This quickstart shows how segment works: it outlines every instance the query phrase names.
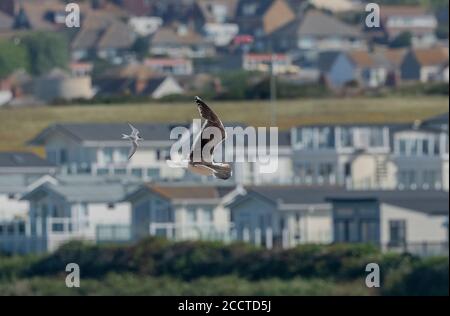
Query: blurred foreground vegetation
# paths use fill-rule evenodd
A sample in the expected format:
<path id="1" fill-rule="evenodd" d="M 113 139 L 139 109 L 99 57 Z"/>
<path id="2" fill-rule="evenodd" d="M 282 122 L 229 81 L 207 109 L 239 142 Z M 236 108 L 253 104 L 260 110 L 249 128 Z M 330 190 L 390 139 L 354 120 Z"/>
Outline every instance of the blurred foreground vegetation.
<path id="1" fill-rule="evenodd" d="M 448 258 L 438 257 L 424 259 L 405 254 L 381 254 L 376 247 L 368 245 L 304 245 L 288 250 L 268 250 L 239 243 L 229 245 L 213 242 L 171 242 L 161 239 L 151 238 L 130 246 L 102 245 L 90 245 L 78 242 L 68 243 L 52 254 L 37 256 L 0 256 L 0 295 L 448 295 Z M 371 262 L 379 263 L 381 273 L 381 287 L 369 289 L 365 285 L 365 266 Z M 81 273 L 81 288 L 69 288 L 65 287 L 66 265 L 73 262 L 79 264 Z"/>

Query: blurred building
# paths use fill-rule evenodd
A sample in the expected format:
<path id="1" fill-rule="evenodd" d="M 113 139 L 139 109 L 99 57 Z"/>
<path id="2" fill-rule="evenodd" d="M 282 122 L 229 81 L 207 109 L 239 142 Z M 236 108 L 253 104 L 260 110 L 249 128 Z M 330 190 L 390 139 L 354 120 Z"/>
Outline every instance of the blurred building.
<path id="1" fill-rule="evenodd" d="M 201 186 L 193 184 L 165 185 L 146 184 L 128 196 L 124 199 L 132 204 L 132 221 L 131 228 L 133 235 L 133 240 L 138 240 L 150 235 L 163 236 L 176 240 L 197 239 L 226 240 L 231 238 L 230 233 L 231 224 L 228 210 L 223 206 L 222 199 L 233 187 L 221 187 Z"/>
<path id="2" fill-rule="evenodd" d="M 0 244 L 5 251 L 12 250 L 7 247 L 13 245 L 17 252 L 44 252 L 53 251 L 63 243 L 71 240 L 104 241 L 129 241 L 130 208 L 128 203 L 120 201 L 129 191 L 135 188 L 136 179 L 95 177 L 89 176 L 59 176 L 53 177 L 46 177 L 23 194 L 21 200 L 28 201 L 30 206 L 27 220 L 12 227 L 11 233 L 0 236 Z M 4 242 L 9 239 L 15 238 L 15 242 Z"/>
<path id="3" fill-rule="evenodd" d="M 423 83 L 432 82 L 448 82 L 449 74 L 449 66 L 448 68 L 449 55 L 448 48 L 434 47 L 436 48 L 418 49 L 411 49 L 406 54 L 401 65 L 401 76 L 403 81 L 418 81 Z"/>
<path id="4" fill-rule="evenodd" d="M 436 40 L 435 31 L 438 25 L 435 14 L 420 6 L 397 6 L 383 5 L 380 10 L 381 18 L 381 26 L 388 41 L 394 41 L 400 34 L 408 33 L 412 36 L 411 40 L 413 46 L 422 47 L 426 47 L 432 45 Z"/>
<path id="5" fill-rule="evenodd" d="M 90 76 L 82 75 L 73 76 L 66 72 L 60 69 L 54 69 L 45 75 L 34 79 L 33 84 L 33 96 L 46 102 L 51 102 L 57 100 L 90 99 L 93 97 L 94 93 Z"/>

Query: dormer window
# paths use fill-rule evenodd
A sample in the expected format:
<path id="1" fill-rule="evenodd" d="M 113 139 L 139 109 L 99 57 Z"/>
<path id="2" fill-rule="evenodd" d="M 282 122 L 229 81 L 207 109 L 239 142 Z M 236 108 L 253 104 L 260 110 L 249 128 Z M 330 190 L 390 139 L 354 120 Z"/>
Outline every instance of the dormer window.
<path id="1" fill-rule="evenodd" d="M 248 16 L 251 15 L 255 15 L 257 7 L 257 4 L 255 3 L 251 3 L 253 4 L 248 4 L 243 7 L 243 14 Z"/>

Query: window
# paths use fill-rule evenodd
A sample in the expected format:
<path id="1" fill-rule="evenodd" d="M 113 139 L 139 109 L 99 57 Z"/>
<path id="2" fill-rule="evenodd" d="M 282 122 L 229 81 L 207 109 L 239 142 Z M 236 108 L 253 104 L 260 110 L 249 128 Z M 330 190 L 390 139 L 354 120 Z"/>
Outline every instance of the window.
<path id="1" fill-rule="evenodd" d="M 401 245 L 405 244 L 406 240 L 406 221 L 404 220 L 390 220 L 389 223 L 389 244 L 392 245 Z"/>
<path id="2" fill-rule="evenodd" d="M 301 130 L 301 141 L 303 145 L 303 148 L 310 149 L 311 149 L 314 147 L 313 140 L 313 130 L 310 128 L 305 128 Z"/>
<path id="3" fill-rule="evenodd" d="M 116 168 L 118 169 L 114 169 L 114 174 L 117 175 L 126 175 L 126 173 L 127 173 L 125 168 Z"/>
<path id="4" fill-rule="evenodd" d="M 118 151 L 118 162 L 126 162 L 128 161 L 129 149 L 127 148 L 119 148 Z"/>
<path id="5" fill-rule="evenodd" d="M 330 127 L 326 127 L 324 128 L 319 128 L 318 131 L 318 148 L 333 148 L 334 146 L 334 134 Z"/>
<path id="6" fill-rule="evenodd" d="M 109 170 L 106 168 L 100 168 L 98 169 L 97 170 L 97 175 L 105 175 L 109 174 Z"/>
<path id="7" fill-rule="evenodd" d="M 423 155 L 429 155 L 430 151 L 430 140 L 428 139 L 423 139 L 422 142 L 422 151 Z"/>
<path id="8" fill-rule="evenodd" d="M 111 163 L 113 160 L 113 149 L 111 148 L 105 148 L 104 150 L 103 148 L 103 152 L 104 162 L 107 163 Z"/>
<path id="9" fill-rule="evenodd" d="M 406 150 L 407 152 L 406 145 L 406 140 L 404 139 L 400 139 L 398 143 L 399 145 L 399 154 L 402 155 L 406 155 Z"/>
<path id="10" fill-rule="evenodd" d="M 170 152 L 169 150 L 161 149 L 157 149 L 156 152 L 156 159 L 159 161 L 164 161 L 168 159 L 170 159 Z"/>
<path id="11" fill-rule="evenodd" d="M 213 222 L 214 219 L 213 210 L 212 208 L 206 208 L 208 209 L 203 209 L 203 215 L 202 213 L 203 221 L 206 222 Z"/>
<path id="12" fill-rule="evenodd" d="M 81 203 L 80 206 L 80 214 L 81 214 L 86 217 L 90 216 L 89 215 L 89 211 L 87 205 L 87 203 Z"/>
<path id="13" fill-rule="evenodd" d="M 332 174 L 333 172 L 333 164 L 329 163 L 323 163 L 319 165 L 319 175 L 325 177 L 326 177 Z"/>
<path id="14" fill-rule="evenodd" d="M 344 173 L 345 177 L 347 177 L 351 176 L 351 163 L 347 162 L 346 164 L 345 162 L 344 169 Z"/>
<path id="15" fill-rule="evenodd" d="M 383 128 L 380 128 L 376 127 L 370 129 L 369 143 L 370 147 L 382 147 L 384 144 L 384 137 Z"/>
<path id="16" fill-rule="evenodd" d="M 159 178 L 159 169 L 155 168 L 151 168 L 147 169 L 147 176 L 152 179 L 156 179 Z"/>
<path id="17" fill-rule="evenodd" d="M 141 178 L 143 173 L 141 168 L 132 168 L 131 173 L 133 175 L 140 178 L 140 176 Z"/>
<path id="18" fill-rule="evenodd" d="M 340 140 L 342 148 L 343 147 L 352 147 L 353 145 L 353 131 L 352 129 L 347 127 L 342 127 L 341 130 Z"/>
<path id="19" fill-rule="evenodd" d="M 437 172 L 434 170 L 424 170 L 423 173 L 423 181 L 422 181 L 426 189 L 427 188 L 434 188 L 436 184 L 437 180 Z"/>
<path id="20" fill-rule="evenodd" d="M 194 208 L 188 208 L 187 211 L 187 222 L 190 223 L 195 223 L 197 220 L 197 210 Z"/>
<path id="21" fill-rule="evenodd" d="M 401 185 L 406 188 L 410 188 L 414 185 L 416 185 L 416 174 L 415 170 L 401 170 L 399 173 L 398 181 L 400 185 Z"/>
<path id="22" fill-rule="evenodd" d="M 257 7 L 257 4 L 251 3 L 253 4 L 246 4 L 243 8 L 243 14 L 246 16 L 250 16 L 255 15 Z"/>
<path id="23" fill-rule="evenodd" d="M 414 139 L 410 140 L 410 146 L 411 156 L 418 156 L 419 152 L 419 143 L 417 139 Z"/>
<path id="24" fill-rule="evenodd" d="M 336 224 L 336 237 L 335 235 L 336 242 L 350 242 L 350 226 L 351 220 L 346 219 L 344 220 L 337 220 L 335 226 Z"/>
<path id="25" fill-rule="evenodd" d="M 61 149 L 60 152 L 60 163 L 62 164 L 67 163 L 67 150 L 65 149 Z"/>
<path id="26" fill-rule="evenodd" d="M 361 242 L 370 242 L 374 243 L 378 242 L 378 226 L 376 221 L 374 220 L 361 220 L 360 223 L 360 232 Z"/>

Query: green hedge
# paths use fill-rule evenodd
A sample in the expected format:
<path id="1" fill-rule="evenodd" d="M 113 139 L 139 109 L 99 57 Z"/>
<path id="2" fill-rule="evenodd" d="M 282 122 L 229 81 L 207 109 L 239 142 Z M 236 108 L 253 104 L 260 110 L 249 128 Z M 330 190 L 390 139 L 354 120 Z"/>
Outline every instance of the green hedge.
<path id="1" fill-rule="evenodd" d="M 250 279 L 260 279 L 274 277 L 288 279 L 296 276 L 325 278 L 352 279 L 364 275 L 364 266 L 370 262 L 377 262 L 383 264 L 384 259 L 390 266 L 392 261 L 413 260 L 408 256 L 395 255 L 394 260 L 389 256 L 382 256 L 375 247 L 368 245 L 361 245 L 339 244 L 323 246 L 317 245 L 304 245 L 288 250 L 268 250 L 261 248 L 257 248 L 241 243 L 236 243 L 229 245 L 213 242 L 188 241 L 175 243 L 156 238 L 150 238 L 131 246 L 103 246 L 85 245 L 79 242 L 74 242 L 67 244 L 54 253 L 31 265 L 27 272 L 27 276 L 53 275 L 63 272 L 66 264 L 70 262 L 79 263 L 82 274 L 87 277 L 100 277 L 111 272 L 126 272 L 157 276 L 171 276 L 187 280 L 203 277 L 208 277 L 234 274 Z"/>
<path id="2" fill-rule="evenodd" d="M 413 256 L 390 253 L 381 253 L 375 246 L 356 244 L 311 245 L 303 245 L 287 250 L 268 250 L 241 243 L 226 245 L 216 242 L 193 241 L 173 242 L 157 238 L 149 238 L 133 245 L 95 245 L 78 242 L 70 242 L 51 254 L 39 256 L 9 257 L 0 257 L 0 293 L 28 286 L 35 288 L 39 286 L 37 293 L 46 293 L 45 284 L 53 287 L 54 280 L 63 280 L 66 274 L 65 269 L 66 265 L 73 262 L 79 264 L 82 278 L 91 282 L 93 288 L 85 291 L 97 290 L 108 293 L 103 284 L 114 274 L 116 279 L 125 276 L 124 282 L 145 279 L 148 284 L 170 281 L 163 293 L 175 293 L 172 288 L 193 282 L 201 285 L 203 279 L 218 279 L 232 277 L 235 283 L 248 287 L 247 293 L 254 293 L 259 291 L 258 285 L 255 289 L 250 283 L 264 284 L 264 288 L 270 288 L 269 283 L 280 288 L 276 293 L 307 293 L 293 283 L 289 283 L 292 279 L 310 280 L 316 289 L 321 289 L 320 284 L 328 282 L 333 285 L 324 292 L 350 293 L 347 286 L 339 287 L 343 284 L 359 284 L 366 294 L 371 293 L 387 295 L 448 295 L 448 258 L 439 257 L 424 259 Z M 364 282 L 366 275 L 365 266 L 372 262 L 379 264 L 381 273 L 381 289 L 365 289 Z M 187 292 L 202 293 L 201 288 L 185 288 Z M 226 293 L 230 288 L 224 287 L 210 293 Z M 116 294 L 129 290 L 116 288 Z M 148 286 L 144 286 L 137 291 L 145 291 Z"/>

